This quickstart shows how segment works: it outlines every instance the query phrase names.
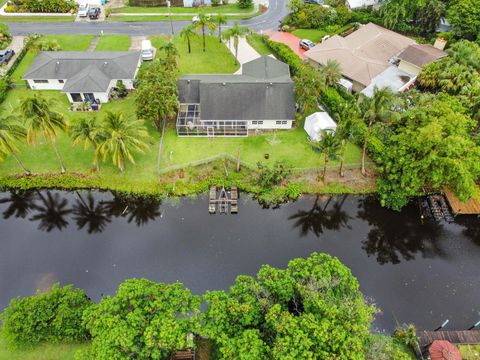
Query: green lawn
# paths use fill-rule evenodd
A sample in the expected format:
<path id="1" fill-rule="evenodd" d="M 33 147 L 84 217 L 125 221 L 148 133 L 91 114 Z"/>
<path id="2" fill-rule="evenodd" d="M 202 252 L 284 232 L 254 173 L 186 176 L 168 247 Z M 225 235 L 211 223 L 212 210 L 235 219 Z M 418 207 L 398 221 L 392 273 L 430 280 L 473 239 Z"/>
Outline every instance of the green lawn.
<path id="1" fill-rule="evenodd" d="M 316 43 L 321 41 L 322 38 L 326 35 L 327 35 L 327 32 L 321 30 L 311 29 L 298 29 L 294 31 L 291 33 L 302 39 L 308 39 Z"/>
<path id="2" fill-rule="evenodd" d="M 105 35 L 100 37 L 99 41 L 95 49 L 97 51 L 125 51 L 129 50 L 131 43 L 130 36 L 126 35 Z"/>
<path id="3" fill-rule="evenodd" d="M 75 16 L 39 16 L 20 16 L 16 17 L 10 16 L 0 16 L 0 22 L 8 23 L 9 22 L 72 22 L 75 20 Z"/>
<path id="4" fill-rule="evenodd" d="M 170 14 L 168 13 L 177 14 L 188 14 L 197 13 L 199 9 L 198 8 L 178 7 L 166 8 L 168 7 L 134 7 L 126 6 L 128 7 L 123 7 L 112 9 L 112 13 L 121 13 L 142 14 L 147 13 Z M 249 13 L 253 11 L 253 6 L 249 8 L 243 9 L 239 8 L 236 4 L 230 4 L 226 5 L 218 6 L 214 7 L 210 6 L 206 6 L 202 8 L 206 13 L 237 13 L 242 14 Z"/>
<path id="5" fill-rule="evenodd" d="M 62 50 L 71 51 L 83 51 L 87 50 L 90 44 L 94 37 L 90 35 L 47 35 L 44 37 L 57 40 L 60 45 Z M 37 54 L 36 50 L 31 50 L 27 52 L 27 53 L 17 68 L 16 68 L 11 77 L 13 82 L 24 85 L 24 83 L 21 79 L 33 61 Z"/>
<path id="6" fill-rule="evenodd" d="M 192 50 L 191 54 L 188 53 L 187 43 L 180 37 L 176 36 L 173 41 L 179 52 L 179 69 L 181 74 L 210 73 L 233 73 L 240 67 L 235 62 L 235 58 L 224 44 L 219 42 L 218 38 L 213 36 L 207 36 L 206 41 L 206 52 L 202 51 L 202 39 L 200 36 L 191 42 Z M 158 49 L 165 44 L 169 39 L 166 35 L 151 37 L 152 45 Z"/>
<path id="7" fill-rule="evenodd" d="M 0 360 L 69 360 L 74 358 L 74 353 L 78 350 L 86 348 L 90 345 L 88 344 L 59 344 L 55 345 L 51 344 L 45 344 L 34 348 L 30 350 L 22 350 L 12 351 L 8 349 L 4 340 L 1 336 L 0 338 Z"/>
<path id="8" fill-rule="evenodd" d="M 461 353 L 464 360 L 480 360 L 480 345 L 458 345 L 458 347 Z"/>
<path id="9" fill-rule="evenodd" d="M 254 33 L 252 34 L 247 36 L 247 41 L 259 54 L 263 56 L 272 54 L 272 53 L 269 47 L 263 42 L 262 37 L 261 35 Z"/>
<path id="10" fill-rule="evenodd" d="M 108 17 L 106 21 L 127 22 L 133 22 L 166 21 L 191 21 L 193 16 L 191 15 L 183 15 L 179 14 L 170 16 L 168 15 L 142 15 L 140 14 L 132 16 L 128 16 L 118 13 Z M 257 11 L 259 12 L 242 14 L 240 13 L 236 15 L 227 15 L 226 18 L 236 20 L 249 19 L 257 16 L 261 14 L 261 11 Z"/>

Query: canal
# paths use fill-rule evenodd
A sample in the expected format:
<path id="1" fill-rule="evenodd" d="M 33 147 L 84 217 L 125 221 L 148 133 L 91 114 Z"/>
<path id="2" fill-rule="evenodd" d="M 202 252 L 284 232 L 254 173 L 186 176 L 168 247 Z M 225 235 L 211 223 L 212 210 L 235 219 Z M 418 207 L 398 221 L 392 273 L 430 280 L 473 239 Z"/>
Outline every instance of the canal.
<path id="1" fill-rule="evenodd" d="M 449 318 L 451 329 L 465 329 L 480 319 L 480 218 L 460 216 L 454 224 L 440 223 L 421 219 L 419 205 L 416 201 L 399 213 L 383 209 L 374 198 L 351 196 L 329 198 L 310 196 L 274 209 L 265 209 L 245 195 L 240 199 L 238 215 L 208 215 L 207 197 L 187 198 L 166 201 L 126 198 L 109 193 L 91 192 L 32 191 L 0 193 L 0 309 L 4 308 L 12 297 L 30 295 L 37 289 L 47 288 L 53 283 L 72 284 L 85 290 L 96 301 L 104 294 L 112 294 L 121 282 L 130 277 L 144 277 L 157 281 L 180 281 L 197 294 L 210 289 L 228 289 L 238 274 L 254 275 L 263 263 L 282 268 L 294 257 L 306 257 L 313 252 L 323 252 L 336 256 L 351 269 L 360 282 L 362 292 L 383 311 L 377 315 L 374 325 L 376 330 L 391 331 L 397 322 L 415 322 L 419 328 L 433 329 Z"/>

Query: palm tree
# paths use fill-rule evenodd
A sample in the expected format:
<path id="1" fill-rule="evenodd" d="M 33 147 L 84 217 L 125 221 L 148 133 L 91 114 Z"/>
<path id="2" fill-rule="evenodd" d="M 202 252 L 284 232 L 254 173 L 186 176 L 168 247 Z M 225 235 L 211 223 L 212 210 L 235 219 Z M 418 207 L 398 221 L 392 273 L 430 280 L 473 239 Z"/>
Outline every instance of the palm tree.
<path id="1" fill-rule="evenodd" d="M 149 148 L 147 143 L 150 139 L 147 130 L 141 120 L 134 120 L 125 118 L 121 113 L 106 112 L 102 128 L 102 137 L 98 150 L 105 160 L 110 156 L 115 166 L 119 167 L 120 172 L 124 172 L 125 164 L 127 160 L 134 164 L 133 152 L 138 152 L 142 153 Z"/>
<path id="2" fill-rule="evenodd" d="M 369 139 L 374 123 L 378 121 L 384 121 L 391 118 L 395 113 L 391 110 L 394 104 L 396 99 L 395 95 L 390 88 L 379 89 L 375 86 L 372 98 L 362 97 L 360 100 L 360 108 L 363 114 L 363 118 L 367 125 L 367 130 L 365 133 L 362 152 L 361 169 L 362 174 L 366 175 L 365 166 L 365 161 L 367 148 Z"/>
<path id="3" fill-rule="evenodd" d="M 33 215 L 30 220 L 40 222 L 38 228 L 41 230 L 49 232 L 56 228 L 60 231 L 67 226 L 68 222 L 64 217 L 71 213 L 71 210 L 67 208 L 68 202 L 67 198 L 62 198 L 59 193 L 52 194 L 49 190 L 45 198 L 39 190 L 38 194 L 42 202 L 42 205 L 35 205 L 35 210 L 37 210 L 37 214 Z"/>
<path id="4" fill-rule="evenodd" d="M 323 169 L 322 180 L 325 180 L 326 173 L 328 161 L 337 157 L 337 155 L 340 149 L 340 144 L 339 140 L 335 135 L 335 133 L 326 131 L 322 133 L 321 138 L 316 145 L 323 155 L 324 159 L 324 165 Z"/>
<path id="5" fill-rule="evenodd" d="M 188 26 L 187 26 L 182 29 L 180 33 L 180 37 L 187 41 L 188 48 L 188 52 L 190 55 L 191 51 L 191 40 L 199 35 L 197 33 L 195 30 L 195 26 L 196 25 L 192 24 Z"/>
<path id="6" fill-rule="evenodd" d="M 347 105 L 341 112 L 346 116 L 338 116 L 341 118 L 337 120 L 339 124 L 336 131 L 336 135 L 340 141 L 340 168 L 339 173 L 341 177 L 344 177 L 344 166 L 347 143 L 357 139 L 360 134 L 360 127 L 359 120 L 353 115 L 355 110 L 351 110 L 351 106 Z"/>
<path id="7" fill-rule="evenodd" d="M 209 29 L 210 31 L 214 31 L 216 29 L 216 25 L 214 21 L 212 21 L 211 17 L 206 15 L 202 10 L 198 15 L 198 19 L 195 23 L 195 25 L 197 29 L 201 29 L 202 33 L 203 49 L 204 53 L 206 50 L 206 30 Z"/>
<path id="8" fill-rule="evenodd" d="M 53 101 L 48 101 L 43 97 L 39 95 L 35 95 L 24 99 L 20 103 L 20 111 L 24 118 L 25 118 L 27 131 L 27 143 L 35 144 L 39 134 L 42 134 L 46 142 L 51 142 L 61 166 L 61 172 L 65 173 L 66 170 L 62 159 L 58 151 L 55 141 L 58 134 L 58 130 L 66 130 L 66 123 L 63 115 L 50 110 L 50 107 L 53 103 Z"/>
<path id="9" fill-rule="evenodd" d="M 335 60 L 329 59 L 325 65 L 320 68 L 322 74 L 325 80 L 325 84 L 328 86 L 335 86 L 341 78 L 341 68 L 339 63 Z"/>
<path id="10" fill-rule="evenodd" d="M 17 163 L 23 170 L 26 175 L 30 175 L 31 173 L 24 165 L 20 160 L 17 155 L 18 147 L 16 146 L 16 142 L 25 138 L 26 136 L 26 132 L 25 128 L 18 123 L 11 115 L 6 117 L 0 118 L 0 160 L 4 154 L 7 155 L 11 154 L 13 156 Z"/>
<path id="11" fill-rule="evenodd" d="M 99 158 L 98 147 L 101 140 L 102 134 L 101 129 L 95 117 L 86 117 L 88 118 L 83 118 L 78 121 L 72 126 L 70 134 L 73 140 L 73 145 L 82 144 L 85 151 L 89 146 L 92 146 L 94 150 L 93 164 L 97 171 L 99 171 Z"/>
<path id="12" fill-rule="evenodd" d="M 238 61 L 238 51 L 239 37 L 243 36 L 249 33 L 249 29 L 245 27 L 240 27 L 238 21 L 235 21 L 233 27 L 224 32 L 224 38 L 228 41 L 233 38 L 234 42 L 235 56 L 237 63 Z"/>
<path id="13" fill-rule="evenodd" d="M 302 114 L 306 112 L 309 113 L 318 109 L 318 100 L 325 85 L 324 80 L 319 72 L 310 66 L 302 65 L 302 71 L 297 72 L 294 78 L 294 89 L 296 100 L 299 105 L 299 109 Z"/>
<path id="14" fill-rule="evenodd" d="M 95 199 L 91 193 L 88 193 L 87 197 L 87 201 L 84 200 L 80 193 L 77 193 L 78 197 L 77 203 L 73 207 L 74 219 L 76 222 L 79 230 L 86 227 L 88 234 L 97 233 L 101 233 L 105 228 L 107 224 L 111 222 L 111 220 L 107 213 L 106 208 L 102 201 L 95 203 Z"/>
<path id="15" fill-rule="evenodd" d="M 16 218 L 25 218 L 31 211 L 35 206 L 35 192 L 31 190 L 10 190 L 8 198 L 0 198 L 0 204 L 4 204 L 9 203 L 9 205 L 3 213 L 4 220 L 13 216 Z"/>
<path id="16" fill-rule="evenodd" d="M 166 64 L 171 66 L 169 67 L 176 67 L 177 63 L 177 57 L 179 53 L 178 50 L 172 41 L 171 39 L 169 42 L 161 47 L 160 46 L 160 50 L 164 51 L 166 55 L 165 60 Z"/>
<path id="17" fill-rule="evenodd" d="M 216 23 L 218 28 L 218 32 L 219 42 L 222 42 L 222 25 L 228 24 L 227 23 L 227 18 L 226 16 L 222 14 L 218 14 L 215 18 Z"/>
<path id="18" fill-rule="evenodd" d="M 112 200 L 105 202 L 105 208 L 109 215 L 117 217 L 126 217 L 128 223 L 135 222 L 137 226 L 142 226 L 161 215 L 160 207 L 161 205 L 161 200 L 155 197 L 139 196 L 126 196 L 119 194 L 113 193 L 114 197 Z"/>

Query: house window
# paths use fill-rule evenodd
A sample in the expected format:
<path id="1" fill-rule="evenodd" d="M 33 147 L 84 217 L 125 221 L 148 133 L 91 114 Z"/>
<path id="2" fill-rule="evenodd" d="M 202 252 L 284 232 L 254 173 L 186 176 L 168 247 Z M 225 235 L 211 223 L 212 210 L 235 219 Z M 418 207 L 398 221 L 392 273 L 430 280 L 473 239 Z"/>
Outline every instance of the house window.
<path id="1" fill-rule="evenodd" d="M 263 123 L 263 121 L 258 121 L 258 125 L 262 125 Z"/>
<path id="2" fill-rule="evenodd" d="M 70 95 L 72 99 L 73 102 L 82 102 L 83 100 L 80 93 L 70 93 Z"/>
<path id="3" fill-rule="evenodd" d="M 281 122 L 283 124 L 281 125 L 286 125 L 288 122 L 285 120 Z"/>
<path id="4" fill-rule="evenodd" d="M 61 84 L 65 83 L 64 82 L 64 80 L 61 80 L 61 79 L 57 81 Z"/>
<path id="5" fill-rule="evenodd" d="M 258 123 L 258 121 L 252 121 L 252 125 L 257 125 Z"/>
<path id="6" fill-rule="evenodd" d="M 278 125 L 282 124 L 282 121 L 276 121 L 277 126 Z"/>
<path id="7" fill-rule="evenodd" d="M 49 80 L 34 80 L 32 81 L 36 84 L 48 84 L 49 82 Z"/>

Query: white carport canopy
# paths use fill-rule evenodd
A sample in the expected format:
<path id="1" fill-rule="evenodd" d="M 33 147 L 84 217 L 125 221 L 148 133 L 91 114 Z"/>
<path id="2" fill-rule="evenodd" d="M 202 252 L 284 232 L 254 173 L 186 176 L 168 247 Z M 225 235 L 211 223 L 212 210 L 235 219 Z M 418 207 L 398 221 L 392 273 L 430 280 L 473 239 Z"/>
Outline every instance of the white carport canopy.
<path id="1" fill-rule="evenodd" d="M 330 116 L 327 112 L 317 112 L 312 114 L 305 119 L 304 129 L 307 133 L 309 137 L 312 141 L 318 141 L 321 139 L 321 135 L 323 131 L 335 132 L 337 127 L 336 123 Z"/>

